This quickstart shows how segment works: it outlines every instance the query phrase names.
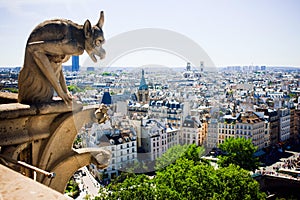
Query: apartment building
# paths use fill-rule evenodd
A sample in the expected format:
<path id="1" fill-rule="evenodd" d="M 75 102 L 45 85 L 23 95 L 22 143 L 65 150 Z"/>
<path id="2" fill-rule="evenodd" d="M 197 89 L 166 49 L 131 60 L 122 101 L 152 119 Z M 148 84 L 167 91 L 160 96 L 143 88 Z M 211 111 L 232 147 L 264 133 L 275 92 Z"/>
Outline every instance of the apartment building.
<path id="1" fill-rule="evenodd" d="M 252 144 L 253 142 L 254 146 L 258 147 L 258 150 L 263 149 L 267 144 L 266 145 L 267 140 L 265 136 L 266 132 L 265 131 L 266 124 L 265 126 L 265 120 L 258 116 L 255 112 L 250 111 L 231 115 L 225 115 L 222 119 L 218 124 L 218 144 L 223 143 L 225 139 L 229 138 L 230 137 L 252 139 Z"/>
<path id="2" fill-rule="evenodd" d="M 279 116 L 279 138 L 280 142 L 282 142 L 287 141 L 290 137 L 290 109 L 286 108 L 280 108 L 279 110 L 278 108 Z"/>

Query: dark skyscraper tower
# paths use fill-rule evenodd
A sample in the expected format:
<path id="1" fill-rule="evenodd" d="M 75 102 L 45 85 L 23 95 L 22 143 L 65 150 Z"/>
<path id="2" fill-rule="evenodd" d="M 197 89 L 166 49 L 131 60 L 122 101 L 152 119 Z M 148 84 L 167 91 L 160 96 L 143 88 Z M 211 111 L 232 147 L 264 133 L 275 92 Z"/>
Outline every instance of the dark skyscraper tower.
<path id="1" fill-rule="evenodd" d="M 72 56 L 72 71 L 79 71 L 79 56 Z"/>

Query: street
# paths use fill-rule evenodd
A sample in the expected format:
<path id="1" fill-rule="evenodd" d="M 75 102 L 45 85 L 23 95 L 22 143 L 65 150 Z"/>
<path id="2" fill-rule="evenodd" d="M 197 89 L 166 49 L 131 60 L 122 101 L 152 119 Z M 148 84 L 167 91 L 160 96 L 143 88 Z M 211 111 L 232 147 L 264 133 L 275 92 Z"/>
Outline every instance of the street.
<path id="1" fill-rule="evenodd" d="M 78 184 L 79 184 L 80 194 L 76 199 L 77 200 L 81 200 L 85 198 L 88 194 L 92 198 L 98 195 L 98 190 L 99 192 L 100 185 L 90 173 L 87 168 L 88 167 L 84 167 L 80 169 L 78 169 L 82 171 L 82 173 L 79 173 L 77 177 L 77 175 L 75 175 L 75 179 Z"/>

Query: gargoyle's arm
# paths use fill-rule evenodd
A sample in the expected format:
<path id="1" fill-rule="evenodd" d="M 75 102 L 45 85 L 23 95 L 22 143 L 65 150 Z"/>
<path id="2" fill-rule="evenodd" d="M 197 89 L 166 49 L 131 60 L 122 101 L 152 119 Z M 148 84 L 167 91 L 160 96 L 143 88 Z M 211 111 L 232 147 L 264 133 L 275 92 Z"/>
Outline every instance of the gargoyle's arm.
<path id="1" fill-rule="evenodd" d="M 60 80 L 60 84 L 62 88 L 62 90 L 66 93 L 68 93 L 68 91 L 66 83 L 63 72 L 61 69 L 60 74 L 59 80 L 60 78 L 59 82 Z"/>

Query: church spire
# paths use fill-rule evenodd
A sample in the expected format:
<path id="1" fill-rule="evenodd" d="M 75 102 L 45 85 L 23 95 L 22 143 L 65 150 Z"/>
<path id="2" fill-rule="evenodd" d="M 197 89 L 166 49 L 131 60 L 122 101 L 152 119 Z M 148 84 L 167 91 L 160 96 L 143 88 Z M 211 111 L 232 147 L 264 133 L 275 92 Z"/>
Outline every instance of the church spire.
<path id="1" fill-rule="evenodd" d="M 142 69 L 142 75 L 140 83 L 139 90 L 148 90 L 148 85 L 146 83 L 144 75 L 144 69 Z"/>

